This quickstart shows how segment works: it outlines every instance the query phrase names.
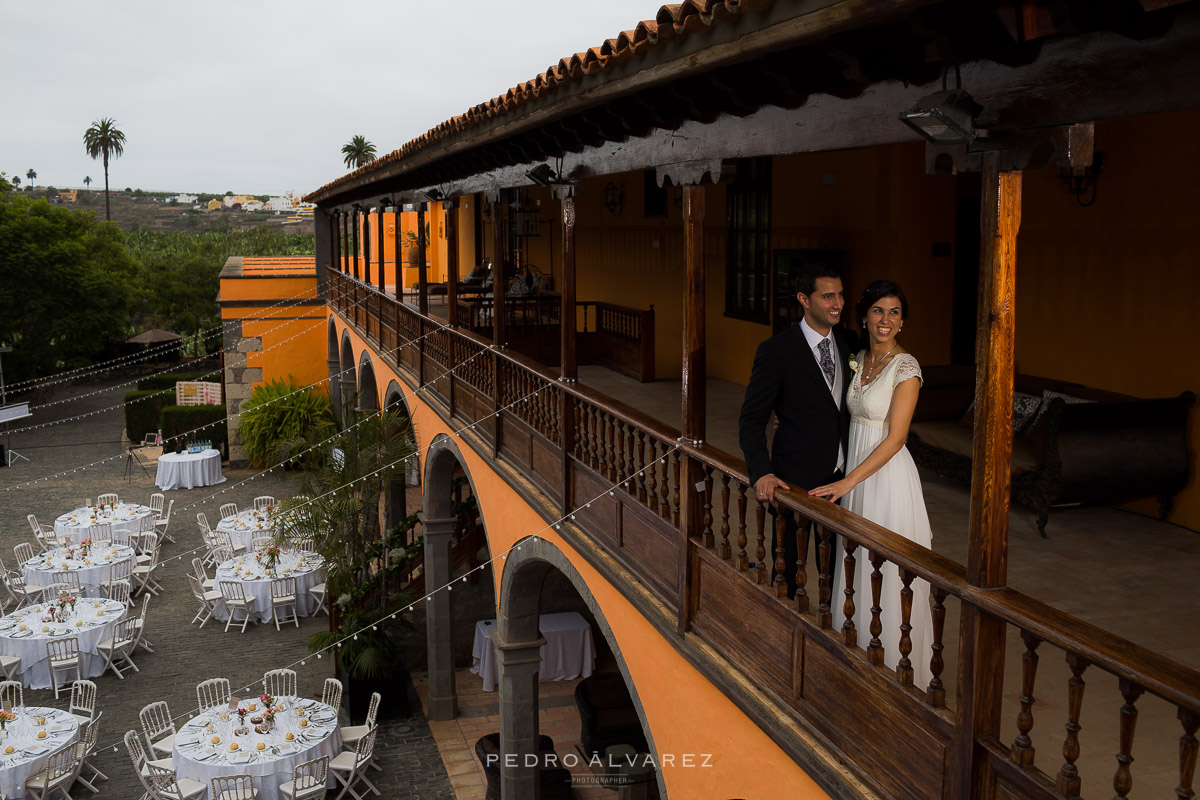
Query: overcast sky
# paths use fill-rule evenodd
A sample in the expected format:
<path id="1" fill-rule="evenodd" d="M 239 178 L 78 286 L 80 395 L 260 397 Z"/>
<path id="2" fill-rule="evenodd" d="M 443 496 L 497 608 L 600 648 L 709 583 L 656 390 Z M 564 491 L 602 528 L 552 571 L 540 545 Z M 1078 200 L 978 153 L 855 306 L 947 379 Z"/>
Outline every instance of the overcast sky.
<path id="1" fill-rule="evenodd" d="M 583 50 L 655 16 L 662 1 L 628 0 L 394 0 L 390 2 L 231 1 L 69 2 L 62 0 L 0 0 L 0 170 L 21 177 L 34 168 L 37 184 L 80 188 L 86 175 L 103 188 L 103 164 L 86 156 L 81 137 L 94 120 L 111 116 L 126 136 L 125 155 L 110 164 L 111 187 L 186 192 L 277 194 L 289 189 L 306 194 L 346 172 L 339 149 L 356 133 L 370 139 L 381 156 L 445 120 L 532 77 L 567 55 Z"/>

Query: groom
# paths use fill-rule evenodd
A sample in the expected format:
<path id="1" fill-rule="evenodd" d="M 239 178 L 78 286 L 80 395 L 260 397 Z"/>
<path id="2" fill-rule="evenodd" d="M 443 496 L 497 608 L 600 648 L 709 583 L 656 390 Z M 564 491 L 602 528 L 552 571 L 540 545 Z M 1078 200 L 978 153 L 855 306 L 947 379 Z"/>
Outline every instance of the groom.
<path id="1" fill-rule="evenodd" d="M 756 353 L 739 420 L 739 440 L 757 498 L 772 504 L 778 489 L 797 491 L 829 483 L 843 476 L 849 427 L 845 398 L 852 375 L 847 367 L 852 345 L 839 325 L 845 301 L 840 271 L 826 264 L 807 264 L 796 281 L 797 297 L 804 310 L 802 321 L 761 344 Z M 793 598 L 796 588 L 797 541 L 791 514 L 786 515 L 787 525 L 783 545 L 788 596 Z M 773 411 L 779 423 L 770 454 L 766 443 L 766 427 Z M 814 555 L 807 563 L 820 565 L 817 537 L 813 535 Z M 833 587 L 832 574 L 838 557 L 831 551 L 829 587 Z"/>

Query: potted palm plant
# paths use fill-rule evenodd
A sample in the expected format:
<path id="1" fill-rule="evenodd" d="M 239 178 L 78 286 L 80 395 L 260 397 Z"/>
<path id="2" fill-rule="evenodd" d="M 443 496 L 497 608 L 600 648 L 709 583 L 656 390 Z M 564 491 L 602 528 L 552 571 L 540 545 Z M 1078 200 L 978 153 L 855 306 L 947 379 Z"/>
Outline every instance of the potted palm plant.
<path id="1" fill-rule="evenodd" d="M 312 538 L 315 548 L 325 560 L 326 584 L 330 601 L 330 630 L 310 636 L 310 648 L 314 653 L 334 647 L 335 662 L 347 680 L 347 699 L 352 709 L 361 701 L 363 708 L 372 691 L 380 690 L 387 700 L 379 713 L 402 714 L 407 712 L 408 671 L 399 637 L 411 623 L 404 611 L 412 601 L 397 589 L 395 577 L 411 555 L 407 549 L 394 547 L 395 539 L 384 531 L 380 514 L 384 493 L 403 477 L 408 461 L 417 453 L 410 419 L 391 411 L 368 412 L 346 407 L 342 418 L 346 426 L 340 434 L 319 442 L 309 437 L 292 440 L 284 447 L 284 457 L 306 451 L 306 471 L 299 476 L 298 496 L 281 502 L 277 539 Z"/>

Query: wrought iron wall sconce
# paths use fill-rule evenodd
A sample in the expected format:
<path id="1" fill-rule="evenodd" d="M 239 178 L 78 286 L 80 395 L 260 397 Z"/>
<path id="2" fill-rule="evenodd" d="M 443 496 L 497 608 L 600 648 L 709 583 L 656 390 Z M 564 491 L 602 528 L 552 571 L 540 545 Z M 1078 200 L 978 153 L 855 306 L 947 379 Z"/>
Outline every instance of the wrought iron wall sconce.
<path id="1" fill-rule="evenodd" d="M 1095 152 L 1092 165 L 1079 168 L 1063 168 L 1060 177 L 1078 204 L 1083 207 L 1091 206 L 1096 199 L 1098 174 L 1103 170 L 1104 156 L 1101 152 Z"/>
<path id="2" fill-rule="evenodd" d="M 423 195 L 432 202 L 437 202 L 443 200 L 446 196 L 442 190 L 438 188 L 432 188 Z"/>
<path id="3" fill-rule="evenodd" d="M 623 211 L 623 193 L 614 182 L 609 181 L 603 191 L 603 206 L 615 217 L 620 217 Z"/>

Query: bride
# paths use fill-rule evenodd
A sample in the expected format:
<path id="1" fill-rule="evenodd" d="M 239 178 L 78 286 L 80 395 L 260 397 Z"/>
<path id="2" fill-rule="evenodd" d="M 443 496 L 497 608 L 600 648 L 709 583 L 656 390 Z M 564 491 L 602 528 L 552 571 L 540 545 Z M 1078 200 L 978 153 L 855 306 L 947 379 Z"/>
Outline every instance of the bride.
<path id="1" fill-rule="evenodd" d="M 868 285 L 855 309 L 868 336 L 869 348 L 858 353 L 846 399 L 851 416 L 845 478 L 813 489 L 808 494 L 835 501 L 844 496 L 843 507 L 925 547 L 931 547 L 931 532 L 917 469 L 905 445 L 922 378 L 919 363 L 896 341 L 909 310 L 902 288 L 892 281 L 880 280 Z M 914 685 L 923 690 L 928 686 L 932 620 L 928 601 L 929 585 L 919 578 L 912 581 L 911 650 L 909 656 L 914 672 Z M 900 659 L 901 583 L 897 567 L 889 561 L 882 567 L 883 581 L 880 603 L 881 638 L 886 664 L 894 669 Z M 872 566 L 863 547 L 855 550 L 857 563 L 854 580 L 855 624 L 859 647 L 865 648 L 870 640 Z M 845 570 L 838 571 L 831 601 L 836 626 L 841 626 Z M 844 557 L 843 547 L 836 551 Z"/>

